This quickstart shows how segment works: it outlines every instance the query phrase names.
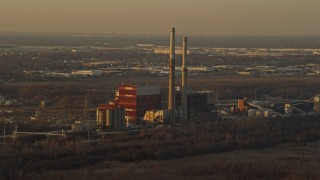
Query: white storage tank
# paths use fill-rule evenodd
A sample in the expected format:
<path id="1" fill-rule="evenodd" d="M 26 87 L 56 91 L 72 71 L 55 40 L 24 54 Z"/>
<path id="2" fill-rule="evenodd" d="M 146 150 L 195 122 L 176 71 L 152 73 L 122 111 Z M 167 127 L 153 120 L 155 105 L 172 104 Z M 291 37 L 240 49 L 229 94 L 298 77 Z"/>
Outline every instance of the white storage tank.
<path id="1" fill-rule="evenodd" d="M 105 120 L 106 126 L 107 128 L 111 127 L 114 123 L 113 120 L 114 122 L 114 109 L 106 109 L 106 122 Z"/>
<path id="2" fill-rule="evenodd" d="M 265 110 L 264 113 L 264 117 L 267 118 L 272 118 L 273 112 L 273 110 Z"/>
<path id="3" fill-rule="evenodd" d="M 260 109 L 256 111 L 256 117 L 259 118 L 263 118 L 264 116 L 264 110 L 262 109 Z"/>
<path id="4" fill-rule="evenodd" d="M 106 123 L 105 125 L 106 121 L 106 115 L 105 110 L 99 110 L 99 119 L 98 117 L 99 123 L 98 123 L 101 127 L 105 127 Z"/>
<path id="5" fill-rule="evenodd" d="M 256 115 L 256 110 L 254 109 L 249 109 L 248 112 L 248 117 L 255 117 Z"/>
<path id="6" fill-rule="evenodd" d="M 97 109 L 96 112 L 96 123 L 98 126 L 100 121 L 99 120 L 99 109 Z"/>

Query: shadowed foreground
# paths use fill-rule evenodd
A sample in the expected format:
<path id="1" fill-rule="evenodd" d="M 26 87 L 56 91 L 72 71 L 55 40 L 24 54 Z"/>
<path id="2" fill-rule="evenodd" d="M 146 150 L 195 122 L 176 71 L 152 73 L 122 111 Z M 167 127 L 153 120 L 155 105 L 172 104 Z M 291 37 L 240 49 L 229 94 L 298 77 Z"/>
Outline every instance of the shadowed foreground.
<path id="1" fill-rule="evenodd" d="M 164 160 L 158 161 L 152 160 L 148 161 L 132 162 L 128 163 L 116 161 L 104 161 L 92 167 L 73 170 L 61 171 L 45 171 L 41 173 L 35 173 L 27 174 L 27 176 L 17 175 L 18 178 L 35 179 L 66 179 L 96 179 L 100 178 L 105 179 L 320 179 L 320 170 L 320 142 L 315 142 L 302 145 L 292 144 L 285 144 L 270 148 L 261 150 L 242 150 L 230 152 L 204 155 L 173 160 Z"/>
<path id="2" fill-rule="evenodd" d="M 28 137 L 21 137 L 13 142 L 8 142 L 2 146 L 0 155 L 0 176 L 9 179 L 75 179 L 93 179 L 109 177 L 107 179 L 123 179 L 128 177 L 132 179 L 152 179 L 156 178 L 163 179 L 195 178 L 222 179 L 277 179 L 291 177 L 298 179 L 315 179 L 319 177 L 320 151 L 319 133 L 320 125 L 318 117 L 301 117 L 297 116 L 291 118 L 261 119 L 249 119 L 233 121 L 217 120 L 193 123 L 186 127 L 178 129 L 172 128 L 163 128 L 143 129 L 135 134 L 120 134 L 113 136 L 104 136 L 94 141 L 88 141 L 86 132 L 84 136 L 72 136 L 65 138 L 54 137 L 50 138 Z"/>

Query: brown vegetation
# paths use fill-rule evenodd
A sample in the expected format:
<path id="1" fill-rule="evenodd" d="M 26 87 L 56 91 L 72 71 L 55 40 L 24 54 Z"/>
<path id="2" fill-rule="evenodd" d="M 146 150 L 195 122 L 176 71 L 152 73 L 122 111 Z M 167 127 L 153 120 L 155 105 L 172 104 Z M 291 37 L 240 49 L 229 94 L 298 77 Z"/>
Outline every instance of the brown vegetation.
<path id="1" fill-rule="evenodd" d="M 1 93 L 17 98 L 23 101 L 23 104 L 33 106 L 39 104 L 40 100 L 52 100 L 54 108 L 79 108 L 83 109 L 85 96 L 87 96 L 88 103 L 88 107 L 96 107 L 98 103 L 103 103 L 107 100 L 113 99 L 114 91 L 120 84 L 143 83 L 154 84 L 155 82 L 164 88 L 167 86 L 167 78 L 157 77 L 151 77 L 133 76 L 135 77 L 121 78 L 111 77 L 107 79 L 84 80 L 79 80 L 75 82 L 49 82 L 19 83 L 6 83 L 0 84 Z M 264 98 L 265 95 L 274 96 L 286 97 L 288 92 L 288 98 L 304 99 L 308 99 L 317 94 L 320 87 L 318 77 L 282 77 L 262 78 L 240 77 L 228 77 L 203 76 L 199 77 L 190 77 L 188 82 L 190 89 L 203 90 L 210 90 L 218 94 L 220 99 L 245 97 L 254 98 L 255 90 L 257 94 L 257 98 Z M 179 84 L 180 79 L 177 79 L 177 84 Z"/>
<path id="2" fill-rule="evenodd" d="M 3 170 L 1 172 L 2 176 L 10 176 L 18 172 L 40 172 L 50 170 L 61 170 L 72 169 L 91 166 L 104 160 L 128 162 L 137 162 L 145 160 L 167 160 L 191 156 L 244 149 L 259 149 L 268 147 L 283 143 L 293 143 L 304 144 L 311 141 L 319 140 L 320 130 L 320 124 L 317 118 L 307 118 L 298 117 L 292 118 L 266 120 L 259 120 L 255 119 L 251 120 L 231 121 L 213 121 L 190 125 L 190 127 L 179 130 L 173 129 L 164 129 L 144 130 L 140 134 L 131 136 L 122 134 L 100 140 L 99 142 L 93 142 L 89 143 L 82 139 L 67 140 L 58 138 L 43 140 L 32 143 L 28 143 L 20 141 L 13 144 L 7 144 L 0 162 Z M 251 164 L 253 162 L 214 162 L 208 167 L 220 167 L 212 172 L 196 163 L 191 166 L 189 171 L 187 167 L 181 166 L 180 175 L 196 176 L 203 173 L 209 175 L 218 171 L 227 172 L 231 169 L 237 173 L 237 177 L 245 176 L 250 170 L 257 171 L 255 168 L 262 168 Z M 284 177 L 289 174 L 283 170 L 279 171 L 272 170 L 259 171 L 252 175 L 252 177 L 260 178 L 269 174 L 275 177 Z M 269 166 L 274 165 L 267 162 L 261 166 Z"/>

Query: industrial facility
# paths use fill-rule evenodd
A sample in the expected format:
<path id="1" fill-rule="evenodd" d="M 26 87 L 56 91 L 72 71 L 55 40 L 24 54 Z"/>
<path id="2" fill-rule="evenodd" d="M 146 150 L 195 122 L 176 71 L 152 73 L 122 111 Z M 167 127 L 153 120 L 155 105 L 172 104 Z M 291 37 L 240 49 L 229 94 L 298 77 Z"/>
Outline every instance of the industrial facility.
<path id="1" fill-rule="evenodd" d="M 208 106 L 212 104 L 211 97 L 212 99 L 212 92 L 208 91 L 192 91 L 187 89 L 187 54 L 188 50 L 187 45 L 187 37 L 184 37 L 182 43 L 183 45 L 182 56 L 183 54 L 181 72 L 182 70 L 182 81 L 181 88 L 175 84 L 175 28 L 172 28 L 170 35 L 170 52 L 169 65 L 170 69 L 169 73 L 168 94 L 162 93 L 160 86 L 154 85 L 121 85 L 116 92 L 114 100 L 108 102 L 110 104 L 100 105 L 97 111 L 97 120 L 100 127 L 107 127 L 105 122 L 107 117 L 103 114 L 111 108 L 116 108 L 124 109 L 124 118 L 127 124 L 138 124 L 143 120 L 151 122 L 155 122 L 167 125 L 174 126 L 178 124 L 187 123 L 192 113 L 206 111 Z M 164 99 L 167 97 L 167 101 Z M 191 102 L 189 106 L 188 102 Z"/>
<path id="2" fill-rule="evenodd" d="M 176 85 L 175 32 L 175 28 L 172 28 L 170 35 L 170 47 L 168 87 L 161 87 L 157 85 L 134 84 L 124 85 L 120 85 L 116 91 L 114 99 L 107 104 L 100 104 L 97 110 L 97 120 L 99 127 L 112 131 L 120 130 L 131 125 L 140 125 L 144 122 L 157 124 L 161 124 L 172 127 L 186 125 L 191 121 L 197 121 L 214 119 L 218 117 L 222 119 L 262 118 L 285 117 L 291 116 L 295 114 L 304 115 L 314 115 L 319 113 L 320 105 L 319 101 L 320 97 L 319 94 L 307 100 L 291 100 L 279 98 L 269 98 L 261 101 L 253 100 L 246 98 L 242 98 L 234 100 L 222 100 L 213 102 L 213 91 L 197 91 L 188 89 L 187 82 L 188 71 L 187 64 L 187 56 L 188 52 L 187 41 L 187 37 L 183 37 L 182 42 L 183 50 L 182 48 L 181 85 Z M 304 107 L 314 106 L 310 110 Z"/>
<path id="3" fill-rule="evenodd" d="M 180 88 L 176 88 L 175 100 L 176 98 L 177 102 L 175 105 L 175 114 L 176 124 L 185 125 L 191 121 L 203 119 L 199 117 L 200 114 L 207 113 L 212 115 L 205 118 L 209 119 L 213 117 L 216 117 L 215 113 L 211 113 L 214 107 L 213 100 L 213 91 L 198 91 L 190 90 L 186 91 L 185 98 L 183 92 Z M 163 109 L 153 109 L 146 112 L 143 120 L 148 122 L 155 123 L 170 125 L 169 112 L 163 105 Z M 184 101 L 189 103 L 184 107 Z M 183 102 L 184 97 L 185 99 Z"/>
<path id="4" fill-rule="evenodd" d="M 63 128 L 71 128 L 71 132 L 97 132 L 101 134 L 105 134 L 124 133 L 122 131 L 141 128 L 162 126 L 169 127 L 177 127 L 188 126 L 191 122 L 196 123 L 202 121 L 215 120 L 264 119 L 268 119 L 280 117 L 305 116 L 316 116 L 320 115 L 320 93 L 306 100 L 291 99 L 278 97 L 268 97 L 257 99 L 242 98 L 218 100 L 217 96 L 214 102 L 214 91 L 206 91 L 192 90 L 188 88 L 188 71 L 197 71 L 201 69 L 188 68 L 188 41 L 187 37 L 182 37 L 182 58 L 181 67 L 176 68 L 176 51 L 175 28 L 172 28 L 170 34 L 168 81 L 168 85 L 162 88 L 158 83 L 148 84 L 122 84 L 118 86 L 112 99 L 102 99 L 101 102 L 106 102 L 93 109 L 88 109 L 86 100 L 84 104 L 83 116 L 79 115 L 81 110 L 77 110 L 76 116 L 70 112 L 70 117 L 66 117 L 65 113 L 55 113 L 59 111 L 51 109 L 53 102 L 48 100 L 42 101 L 36 111 L 31 116 L 30 121 L 35 121 L 41 119 L 41 117 L 50 113 L 51 119 L 58 119 L 64 116 Z M 74 71 L 73 75 L 99 75 L 98 71 L 89 71 L 81 70 L 83 71 Z M 9 105 L 4 97 L 0 97 L 0 104 Z M 176 77 L 181 78 L 181 84 L 176 84 Z M 10 123 L 13 121 L 9 118 L 5 118 L 5 122 Z M 219 68 L 231 69 L 230 67 L 224 66 Z M 11 115 L 12 112 L 2 112 Z M 16 135 L 23 133 L 16 131 Z M 97 117 L 94 121 L 94 115 Z M 28 110 L 27 108 L 22 110 Z"/>
<path id="5" fill-rule="evenodd" d="M 124 129 L 125 125 L 125 118 L 124 109 L 118 106 L 107 104 L 100 104 L 97 110 L 97 120 L 98 124 L 102 129 L 106 129 L 109 131 L 120 131 Z"/>
<path id="6" fill-rule="evenodd" d="M 123 120 L 114 120 L 117 121 L 125 121 L 127 126 L 130 124 L 138 124 L 144 120 L 150 122 L 154 122 L 162 124 L 167 124 L 171 123 L 168 109 L 166 109 L 166 101 L 167 95 L 164 90 L 161 90 L 160 86 L 150 85 L 120 85 L 115 93 L 115 97 L 113 101 L 109 101 L 109 104 L 100 104 L 97 110 L 97 121 L 99 126 L 105 128 L 109 129 L 106 123 L 107 114 L 105 115 L 106 112 L 119 108 L 124 110 Z M 191 114 L 197 112 L 204 112 L 209 110 L 208 107 L 212 107 L 212 91 L 195 91 L 189 90 L 186 94 L 186 101 L 191 102 L 188 106 L 185 106 L 186 110 L 185 116 L 187 116 L 185 120 L 183 120 L 183 106 L 182 104 L 183 92 L 181 88 L 176 86 L 175 91 L 175 99 L 179 101 L 175 105 L 175 119 L 177 119 L 177 123 L 180 123 L 180 119 L 184 122 L 188 121 L 187 117 L 191 117 Z"/>
<path id="7" fill-rule="evenodd" d="M 320 97 L 320 94 L 318 94 L 313 97 L 309 99 L 305 100 L 288 99 L 284 99 L 280 97 L 267 97 L 263 100 L 250 100 L 246 98 L 234 100 L 221 100 L 215 104 L 215 108 L 218 113 L 220 118 L 225 119 L 230 119 L 251 118 L 265 118 L 267 119 L 277 117 L 289 117 L 297 115 L 304 116 L 316 116 L 320 113 L 319 109 L 320 105 L 319 101 Z"/>

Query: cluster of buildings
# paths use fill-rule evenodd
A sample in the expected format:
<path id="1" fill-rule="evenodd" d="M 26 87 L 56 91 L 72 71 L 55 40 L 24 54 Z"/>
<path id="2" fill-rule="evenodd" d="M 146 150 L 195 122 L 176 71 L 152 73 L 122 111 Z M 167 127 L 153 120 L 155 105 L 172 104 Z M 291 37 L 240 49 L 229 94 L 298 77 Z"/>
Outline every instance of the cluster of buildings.
<path id="1" fill-rule="evenodd" d="M 320 75 L 319 66 L 318 64 L 307 64 L 305 65 L 299 65 L 283 67 L 267 66 L 268 65 L 262 66 L 242 67 L 241 69 L 236 72 L 240 75 L 259 76 L 316 76 Z"/>
<path id="2" fill-rule="evenodd" d="M 167 89 L 161 89 L 161 87 L 156 85 L 120 85 L 116 91 L 114 99 L 105 104 L 100 104 L 97 109 L 97 121 L 99 126 L 108 130 L 114 130 L 126 127 L 133 124 L 137 124 L 143 121 L 165 124 L 169 122 L 169 113 L 167 109 L 168 103 L 167 99 L 168 97 Z M 187 97 L 187 103 L 188 101 L 187 110 L 188 117 L 192 118 L 195 113 L 198 113 L 210 111 L 209 107 L 212 107 L 213 101 L 213 91 L 194 91 L 188 90 Z M 177 99 L 175 116 L 177 120 L 179 124 L 182 117 L 182 105 L 181 101 L 182 95 L 181 87 L 176 87 L 175 99 Z"/>
<path id="3" fill-rule="evenodd" d="M 219 100 L 215 105 L 215 110 L 217 110 L 219 117 L 223 119 L 231 119 L 254 118 L 266 118 L 268 119 L 276 117 L 289 117 L 297 115 L 304 116 L 320 116 L 320 94 L 316 94 L 316 95 L 310 98 L 305 100 L 293 99 L 286 99 L 279 97 L 270 97 L 266 96 L 266 98 L 262 100 L 252 100 L 245 98 L 241 99 Z"/>
<path id="4" fill-rule="evenodd" d="M 118 127 L 125 124 L 122 122 L 136 124 L 143 120 L 161 123 L 172 126 L 176 126 L 178 124 L 187 123 L 192 113 L 194 113 L 204 107 L 202 110 L 205 110 L 211 102 L 209 99 L 213 96 L 211 92 L 189 92 L 187 88 L 187 67 L 186 63 L 187 49 L 187 37 L 183 38 L 183 56 L 181 72 L 182 70 L 182 81 L 181 88 L 176 89 L 175 78 L 176 80 L 175 71 L 175 29 L 173 28 L 170 35 L 170 39 L 169 80 L 167 92 L 161 90 L 160 86 L 142 85 L 121 85 L 116 92 L 114 100 L 106 104 L 99 105 L 97 112 L 97 123 L 103 128 L 116 129 L 116 127 L 112 125 L 108 126 L 109 122 L 115 122 L 117 123 L 112 123 Z M 120 114 L 114 112 L 122 112 Z M 179 96 L 180 101 L 177 101 Z"/>
<path id="5" fill-rule="evenodd" d="M 211 55 L 218 56 L 276 56 L 274 57 L 283 56 L 303 56 L 316 55 L 320 55 L 320 49 L 304 49 L 298 48 L 300 49 L 292 48 L 218 48 L 196 47 L 198 48 L 192 47 L 194 48 L 189 48 L 187 52 L 189 54 L 197 54 L 206 55 L 213 56 Z M 156 54 L 170 54 L 170 50 L 168 46 L 155 46 L 152 44 L 137 44 L 137 47 L 142 50 L 152 52 Z M 176 50 L 176 54 L 178 54 L 182 55 L 183 53 L 183 47 L 177 47 Z"/>
<path id="6" fill-rule="evenodd" d="M 159 56 L 170 54 L 170 46 L 158 46 L 151 44 L 136 44 L 136 46 L 132 45 L 120 48 L 113 48 L 105 46 L 99 47 L 92 47 L 82 46 L 70 48 L 69 46 L 29 46 L 5 45 L 0 48 L 0 57 L 19 58 L 17 57 L 25 56 L 32 59 L 32 61 L 39 62 L 47 61 L 51 63 L 58 62 L 62 65 L 69 68 L 62 70 L 53 69 L 49 64 L 39 66 L 37 70 L 32 67 L 25 67 L 20 71 L 25 75 L 20 77 L 31 77 L 35 80 L 44 80 L 54 78 L 60 79 L 80 77 L 115 76 L 132 74 L 138 72 L 158 76 L 164 76 L 170 73 L 166 61 L 158 61 Z M 313 64 L 293 65 L 291 64 L 274 67 L 274 63 L 268 61 L 264 61 L 264 58 L 275 59 L 274 61 L 285 58 L 289 60 L 295 56 L 297 60 L 310 56 L 320 56 L 320 49 L 266 48 L 222 48 L 199 47 L 188 48 L 186 53 L 203 59 L 203 65 L 198 61 L 194 61 L 190 62 L 189 71 L 189 76 L 203 75 L 236 75 L 259 76 L 295 76 L 299 75 L 308 76 L 320 76 L 319 64 Z M 116 58 L 108 59 L 101 57 L 94 57 L 95 51 L 105 51 L 109 50 L 116 51 L 120 50 L 126 52 L 129 56 L 121 59 L 125 59 L 125 61 Z M 67 58 L 63 59 L 50 59 L 46 57 L 41 57 L 41 53 L 47 51 L 57 51 L 57 50 L 65 52 Z M 234 57 L 241 58 L 241 62 L 228 65 L 224 62 L 218 64 L 220 57 Z M 130 53 L 140 53 L 149 54 L 148 59 L 140 58 L 130 58 Z M 183 46 L 175 47 L 175 54 L 179 55 L 183 54 Z M 77 57 L 82 53 L 93 53 L 92 57 Z M 179 71 L 182 67 L 177 66 L 175 69 Z M 248 62 L 248 58 L 255 63 Z M 263 68 L 260 66 L 266 66 Z"/>
<path id="7" fill-rule="evenodd" d="M 291 49 L 286 48 L 276 49 L 272 48 L 266 49 L 268 48 L 210 48 L 205 50 L 206 54 L 217 55 L 221 55 L 240 56 L 296 56 L 315 55 L 320 55 L 320 49 L 297 49 L 289 48 Z"/>
<path id="8" fill-rule="evenodd" d="M 250 102 L 246 99 L 239 99 L 236 103 L 218 104 L 214 108 L 212 98 L 212 92 L 208 91 L 192 91 L 187 89 L 187 79 L 188 69 L 186 63 L 186 58 L 188 53 L 187 46 L 187 38 L 183 38 L 182 59 L 182 65 L 179 69 L 181 70 L 181 87 L 177 88 L 175 82 L 176 78 L 175 39 L 175 29 L 173 28 L 170 35 L 169 62 L 168 74 L 169 78 L 168 88 L 161 89 L 158 85 L 121 85 L 116 92 L 114 100 L 106 104 L 99 105 L 97 112 L 97 121 L 100 127 L 110 130 L 118 130 L 129 124 L 139 124 L 142 120 L 146 121 L 163 124 L 170 126 L 182 125 L 189 122 L 197 113 L 202 114 L 209 114 L 205 119 L 210 119 L 215 115 L 209 113 L 216 112 L 221 117 L 231 117 L 241 115 L 261 118 L 282 115 L 271 108 L 273 103 L 266 103 L 262 105 L 256 102 Z M 247 68 L 246 71 L 239 71 L 238 74 L 245 75 L 249 75 L 253 72 L 258 71 L 263 72 L 268 74 L 283 71 L 293 73 L 300 73 L 300 70 L 296 68 L 279 68 L 264 66 L 265 67 Z M 304 111 L 295 106 L 293 102 L 289 103 L 285 103 L 281 102 L 279 106 L 283 104 L 283 112 L 287 117 L 295 111 L 302 113 Z M 211 71 L 215 68 L 220 69 L 233 69 L 227 66 L 218 66 L 211 69 L 205 68 L 193 68 L 193 71 Z M 317 109 L 317 103 L 313 102 L 315 112 Z M 315 96 L 311 101 L 315 101 L 320 96 Z M 148 48 L 153 47 L 150 45 L 142 47 Z M 240 65 L 235 68 L 241 68 Z"/>

